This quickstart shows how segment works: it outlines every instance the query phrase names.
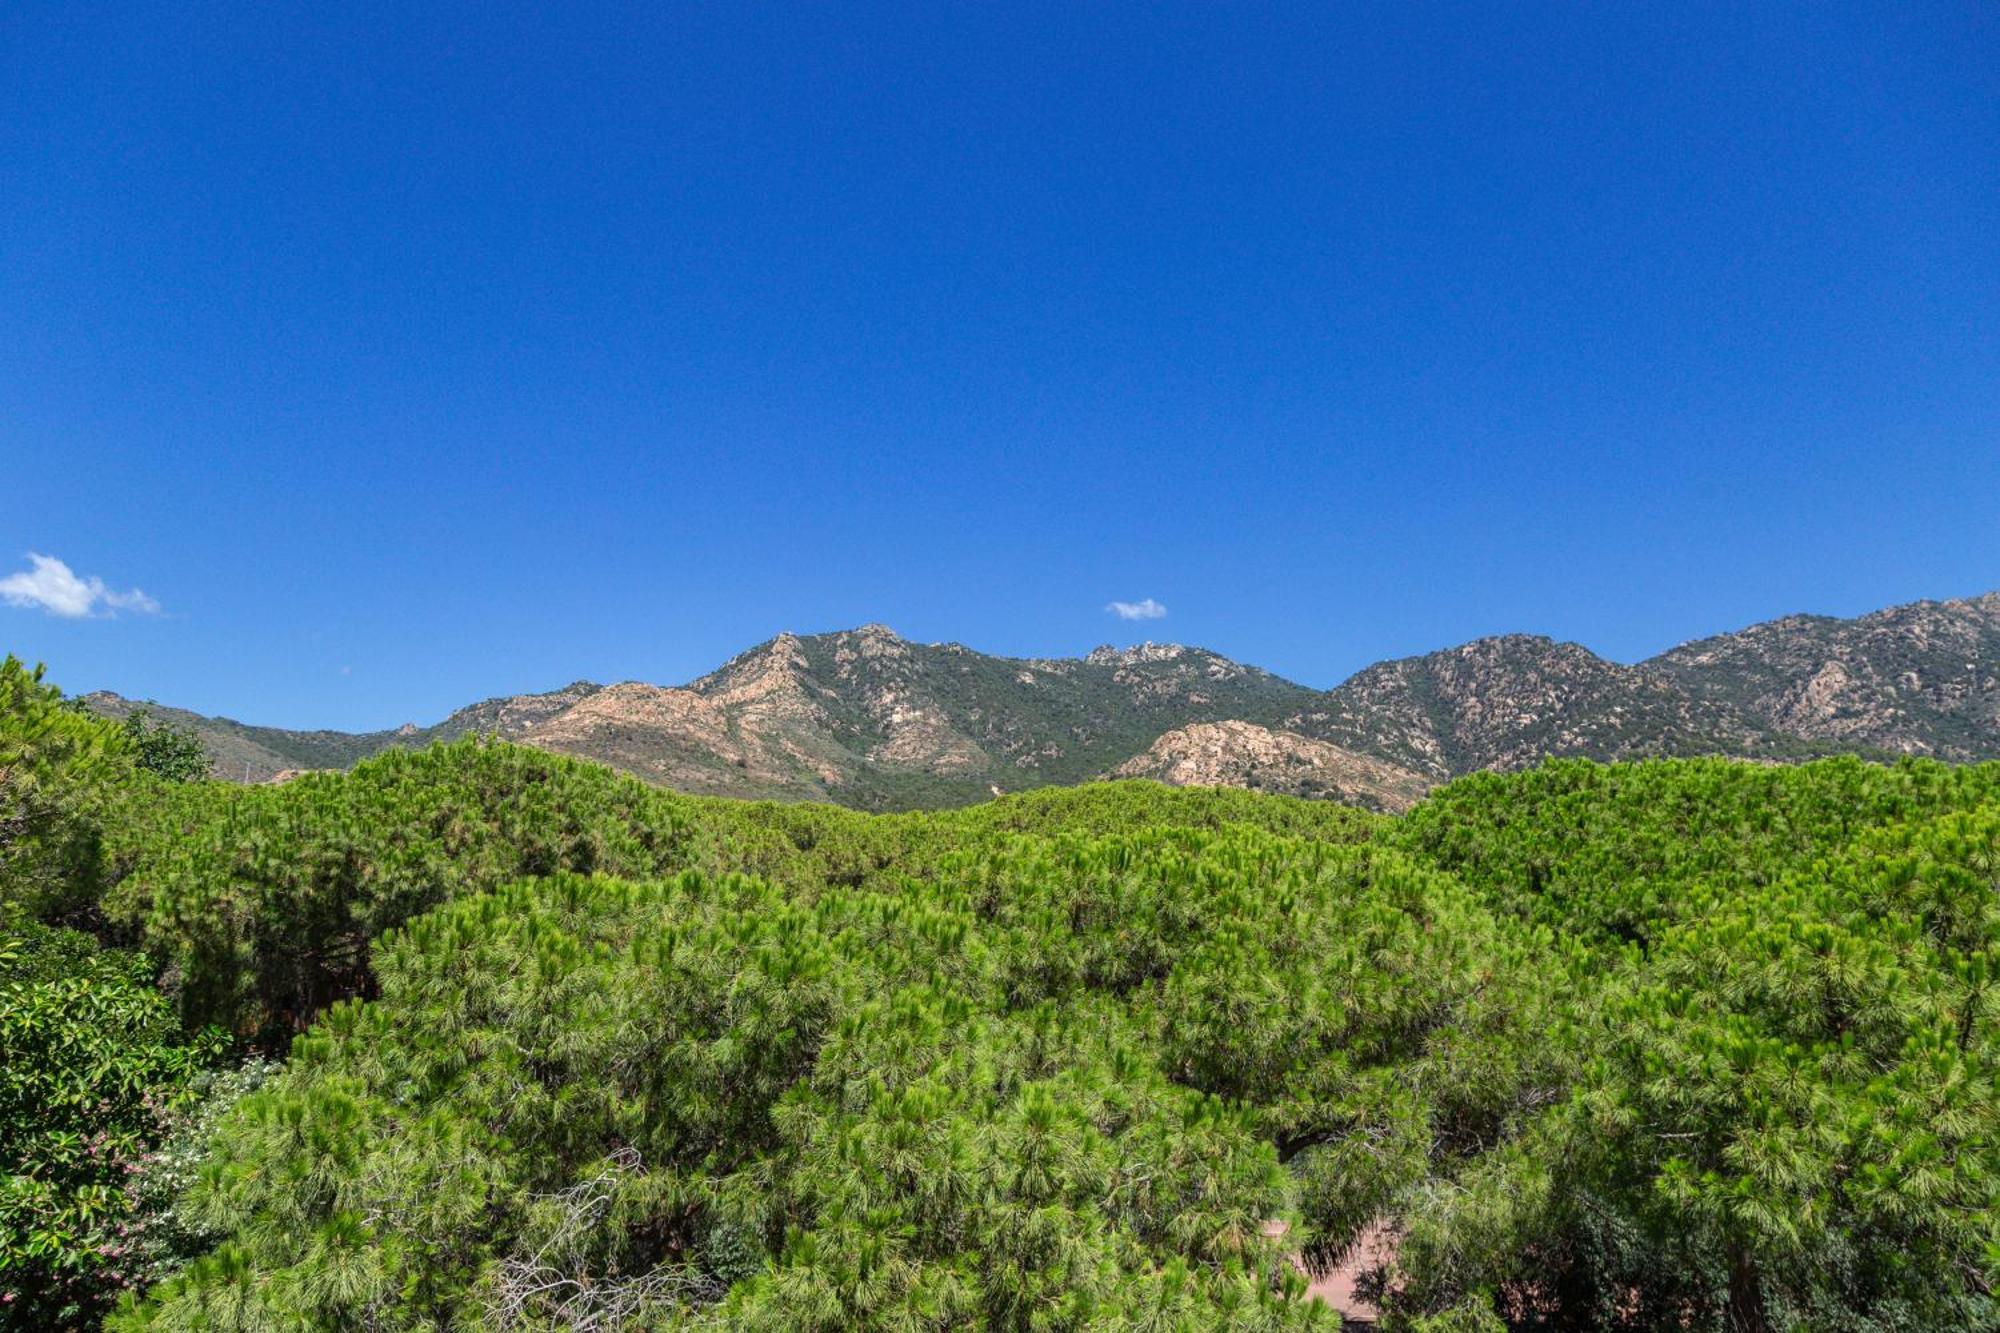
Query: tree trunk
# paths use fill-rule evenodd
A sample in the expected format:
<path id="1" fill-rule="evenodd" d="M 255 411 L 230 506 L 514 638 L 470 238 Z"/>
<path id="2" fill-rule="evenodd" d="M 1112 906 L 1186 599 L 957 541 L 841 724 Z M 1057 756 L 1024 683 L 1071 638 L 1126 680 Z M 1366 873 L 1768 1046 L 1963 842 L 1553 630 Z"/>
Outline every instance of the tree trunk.
<path id="1" fill-rule="evenodd" d="M 1768 1328 L 1760 1283 L 1754 1262 L 1741 1247 L 1731 1245 L 1728 1303 L 1724 1325 L 1733 1333 L 1767 1333 Z"/>

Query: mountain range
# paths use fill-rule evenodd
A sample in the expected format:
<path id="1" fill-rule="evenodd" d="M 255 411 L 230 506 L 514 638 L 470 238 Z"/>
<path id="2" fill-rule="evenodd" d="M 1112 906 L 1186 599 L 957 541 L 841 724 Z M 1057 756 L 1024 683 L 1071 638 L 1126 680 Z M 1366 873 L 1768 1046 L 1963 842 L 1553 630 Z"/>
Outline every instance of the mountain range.
<path id="1" fill-rule="evenodd" d="M 1099 648 L 1080 658 L 1004 658 L 952 644 L 916 644 L 879 625 L 817 635 L 780 634 L 685 686 L 577 682 L 554 691 L 483 700 L 429 727 L 355 734 L 260 727 L 151 704 L 154 715 L 194 731 L 224 777 L 264 781 L 303 769 L 344 767 L 381 750 L 480 733 L 599 761 L 680 790 L 742 797 L 827 800 L 870 810 L 960 804 L 1000 792 L 1114 776 L 1284 791 L 1397 811 L 1440 782 L 1481 769 L 1515 769 L 1554 755 L 1615 759 L 1707 753 L 1781 762 L 1824 754 L 1927 755 L 1958 762 L 2000 757 L 2000 592 L 1960 600 L 1911 603 L 1851 619 L 1795 615 L 1685 644 L 1633 666 L 1609 661 L 1578 645 L 1530 635 L 1503 635 L 1368 667 L 1331 690 L 1315 690 L 1200 648 L 1163 644 Z M 115 718 L 141 705 L 103 691 L 85 697 L 92 709 Z"/>

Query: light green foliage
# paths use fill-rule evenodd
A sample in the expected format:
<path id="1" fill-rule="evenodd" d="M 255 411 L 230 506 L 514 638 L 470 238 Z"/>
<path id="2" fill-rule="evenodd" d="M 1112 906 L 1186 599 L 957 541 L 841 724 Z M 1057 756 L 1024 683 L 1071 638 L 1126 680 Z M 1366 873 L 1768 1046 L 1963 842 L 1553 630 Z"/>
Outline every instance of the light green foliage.
<path id="1" fill-rule="evenodd" d="M 1157 1304 L 1200 1326 L 1293 1327 L 1314 1317 L 1285 1294 L 1281 1246 L 1265 1224 L 1291 1219 L 1293 1187 L 1255 1109 L 1170 1078 L 1153 1008 L 1102 946 L 1128 939 L 1141 957 L 1164 957 L 1155 938 L 1203 928 L 1179 916 L 1074 918 L 1081 905 L 1044 864 L 1023 860 L 945 881 L 935 899 L 835 888 L 802 905 L 764 881 L 687 874 L 652 886 L 560 877 L 469 900 L 414 922 L 381 951 L 381 999 L 338 1006 L 293 1048 L 288 1074 L 240 1107 L 195 1198 L 233 1238 L 132 1319 L 177 1328 L 239 1310 L 250 1327 L 352 1315 L 388 1325 L 477 1310 L 488 1320 L 716 1320 L 730 1327 L 1090 1327 Z M 1064 862 L 1131 903 L 1197 882 L 1271 899 L 1319 882 L 1324 900 L 1393 911 L 1362 884 L 1360 851 L 1319 872 L 1293 870 L 1296 845 L 1249 833 L 1069 844 Z M 1068 938 L 1073 965 L 1028 970 L 1022 963 Z M 353 1257 L 338 1286 L 326 1286 L 329 1253 Z"/>
<path id="2" fill-rule="evenodd" d="M 1551 761 L 1524 773 L 1473 775 L 1439 790 L 1399 822 L 1389 839 L 1460 877 L 1505 910 L 1591 936 L 1593 943 L 1646 942 L 1660 923 L 1681 916 L 1689 888 L 1705 883 L 1740 894 L 1764 890 L 1793 868 L 1841 848 L 1874 827 L 1968 808 L 2000 798 L 2000 764 L 1963 768 L 1922 760 L 1881 766 L 1843 757 L 1790 767 L 1711 760 L 1672 760 L 1610 766 L 1581 760 Z"/>
<path id="3" fill-rule="evenodd" d="M 1392 1318 L 1389 1324 L 1390 1333 L 1506 1333 L 1507 1324 L 1495 1311 L 1490 1293 L 1481 1292 L 1449 1308 L 1434 1313 Z"/>
<path id="4" fill-rule="evenodd" d="M 30 669 L 11 654 L 0 661 L 0 919 L 9 911 L 61 918 L 89 912 L 102 888 L 101 842 L 105 809 L 133 775 L 129 744 L 118 728 L 66 707 L 59 689 L 44 682 L 41 668 Z"/>
<path id="5" fill-rule="evenodd" d="M 301 1025 L 334 997 L 368 992 L 369 941 L 418 912 L 521 876 L 568 870 L 651 874 L 682 863 L 686 833 L 669 797 L 587 764 L 549 760 L 530 751 L 468 742 L 417 752 L 391 751 L 347 775 L 311 774 L 279 786 L 182 785 L 164 790 L 112 838 L 109 855 L 121 878 L 104 903 L 108 917 L 172 967 L 184 1017 L 191 1023 L 218 1022 L 246 1034 L 280 1035 Z"/>
<path id="6" fill-rule="evenodd" d="M 962 812 L 869 817 L 831 807 L 740 803 L 677 796 L 585 762 L 473 739 L 414 752 L 391 750 L 346 774 L 312 773 L 280 786 L 188 784 L 150 793 L 111 834 L 107 855 L 117 881 L 104 907 L 116 927 L 170 964 L 186 1020 L 276 1038 L 297 1029 L 334 998 L 370 992 L 368 943 L 403 921 L 461 895 L 489 890 L 517 878 L 573 871 L 640 877 L 693 869 L 760 874 L 806 893 L 925 873 L 950 854 L 1006 838 L 1021 828 L 1098 830 L 1142 828 L 1161 821 L 1213 827 L 1240 821 L 1348 840 L 1366 836 L 1372 817 L 1337 807 L 1230 793 L 1184 793 L 1148 784 L 1036 794 Z"/>
<path id="7" fill-rule="evenodd" d="M 1567 1095 L 1467 1190 L 1421 1197 L 1402 1254 L 1410 1304 L 1439 1303 L 1475 1287 L 1510 1293 L 1514 1313 L 1568 1326 L 1915 1329 L 1994 1327 L 1995 1219 L 2000 1211 L 2000 1117 L 1991 995 L 2000 901 L 2000 769 L 1830 761 L 1788 771 L 1686 761 L 1625 769 L 1563 763 L 1512 778 L 1461 783 L 1390 838 L 1431 852 L 1504 909 L 1595 941 L 1601 981 L 1578 1016 L 1579 1077 Z"/>
<path id="8" fill-rule="evenodd" d="M 1981 1292 L 1991 1268 L 1985 1249 L 2000 1200 L 1996 1046 L 1986 993 L 2000 933 L 1994 893 L 2000 881 L 2000 806 L 1895 829 L 1885 851 L 1862 848 L 1793 874 L 1755 898 L 1697 889 L 1683 920 L 1662 935 L 1646 973 L 1621 989 L 1604 1016 L 1601 1063 L 1593 1067 L 1574 1106 L 1573 1159 L 1608 1202 L 1685 1247 L 1693 1270 L 1722 1274 L 1723 1291 L 1710 1297 L 1737 1314 L 1752 1302 L 1783 1322 L 1889 1328 L 1966 1326 L 1993 1313 Z"/>

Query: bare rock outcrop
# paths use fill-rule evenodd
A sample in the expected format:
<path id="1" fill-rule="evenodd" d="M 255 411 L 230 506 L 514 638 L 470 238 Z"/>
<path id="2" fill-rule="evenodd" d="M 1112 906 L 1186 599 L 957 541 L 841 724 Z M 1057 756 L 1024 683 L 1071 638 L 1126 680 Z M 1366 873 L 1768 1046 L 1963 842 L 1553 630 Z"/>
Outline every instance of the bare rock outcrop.
<path id="1" fill-rule="evenodd" d="M 1434 784 L 1426 775 L 1319 740 L 1234 719 L 1179 728 L 1161 735 L 1148 749 L 1112 770 L 1111 777 L 1148 778 L 1177 786 L 1237 787 L 1334 800 L 1397 813 L 1414 804 Z"/>

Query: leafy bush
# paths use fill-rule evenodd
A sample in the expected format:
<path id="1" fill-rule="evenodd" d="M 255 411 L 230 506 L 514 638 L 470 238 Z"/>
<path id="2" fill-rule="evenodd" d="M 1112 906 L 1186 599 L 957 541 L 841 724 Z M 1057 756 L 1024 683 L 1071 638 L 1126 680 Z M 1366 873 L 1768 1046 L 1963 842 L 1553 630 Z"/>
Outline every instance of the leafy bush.
<path id="1" fill-rule="evenodd" d="M 139 1291 L 173 1276 L 215 1247 L 220 1238 L 195 1212 L 189 1199 L 221 1119 L 240 1101 L 268 1081 L 281 1066 L 254 1054 L 240 1064 L 214 1066 L 195 1073 L 176 1098 L 154 1100 L 153 1149 L 140 1157 L 124 1183 L 124 1214 L 98 1224 L 98 1251 L 114 1250 L 116 1285 L 128 1290 Z"/>
<path id="2" fill-rule="evenodd" d="M 185 1041 L 171 1007 L 152 987 L 144 960 L 98 949 L 84 936 L 22 923 L 0 934 L 0 1171 L 0 1319 L 9 1327 L 47 1329 L 80 1323 L 124 1284 L 122 1243 L 104 1232 L 126 1213 L 125 1185 L 157 1129 L 157 1115 L 190 1097 L 194 1073 L 221 1053 L 221 1034 L 207 1032 Z"/>
<path id="3" fill-rule="evenodd" d="M 210 777 L 211 762 L 198 737 L 188 729 L 169 723 L 152 721 L 148 709 L 140 707 L 127 714 L 120 722 L 120 727 L 130 745 L 137 766 L 168 781 L 185 783 Z"/>

